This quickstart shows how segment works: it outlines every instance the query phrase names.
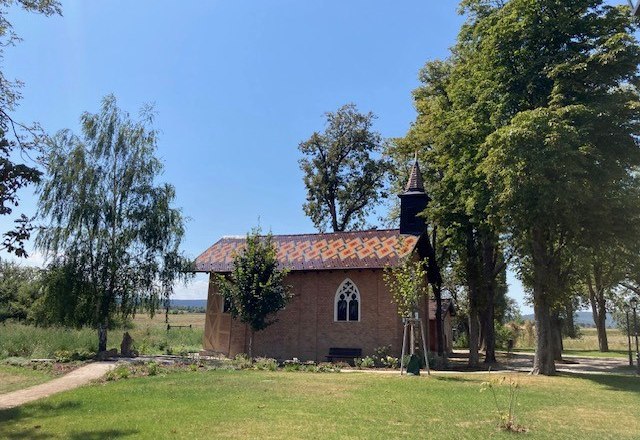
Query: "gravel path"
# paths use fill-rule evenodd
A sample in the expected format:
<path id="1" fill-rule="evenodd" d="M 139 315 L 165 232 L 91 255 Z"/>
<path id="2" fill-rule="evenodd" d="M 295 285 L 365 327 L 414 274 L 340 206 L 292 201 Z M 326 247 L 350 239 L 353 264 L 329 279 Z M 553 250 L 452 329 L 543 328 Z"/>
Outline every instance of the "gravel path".
<path id="1" fill-rule="evenodd" d="M 57 393 L 79 387 L 103 376 L 114 366 L 115 362 L 95 362 L 81 367 L 61 377 L 39 385 L 24 389 L 4 394 L 0 394 L 0 410 L 16 407 L 48 396 Z"/>

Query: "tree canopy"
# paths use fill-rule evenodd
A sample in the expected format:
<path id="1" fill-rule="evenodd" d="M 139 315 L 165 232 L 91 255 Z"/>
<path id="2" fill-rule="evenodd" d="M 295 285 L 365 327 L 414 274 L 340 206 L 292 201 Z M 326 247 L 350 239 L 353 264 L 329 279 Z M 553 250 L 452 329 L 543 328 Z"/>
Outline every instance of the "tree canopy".
<path id="1" fill-rule="evenodd" d="M 637 143 L 639 102 L 637 88 L 640 51 L 633 34 L 636 27 L 626 7 L 613 7 L 600 0 L 512 0 L 508 1 L 466 0 L 459 6 L 467 18 L 448 60 L 429 62 L 420 74 L 423 85 L 414 92 L 419 117 L 406 137 L 392 150 L 400 162 L 417 147 L 428 168 L 427 182 L 432 200 L 426 214 L 442 229 L 453 258 L 461 258 L 472 310 L 475 297 L 482 311 L 487 292 L 492 292 L 506 256 L 514 262 L 522 279 L 532 292 L 538 338 L 534 371 L 553 375 L 554 331 L 552 318 L 574 293 L 569 289 L 581 261 L 574 256 L 625 241 L 637 243 L 639 187 L 637 177 L 640 154 Z"/>
<path id="2" fill-rule="evenodd" d="M 99 326 L 99 351 L 106 350 L 106 330 L 113 315 L 127 316 L 134 313 L 143 302 L 154 310 L 160 301 L 169 297 L 186 263 L 179 250 L 184 231 L 183 218 L 179 209 L 174 208 L 175 190 L 170 184 L 157 184 L 163 165 L 155 156 L 157 132 L 152 125 L 153 113 L 149 107 L 142 110 L 140 121 L 134 121 L 118 107 L 115 96 L 110 95 L 104 98 L 100 112 L 96 114 L 86 113 L 82 115 L 82 136 L 78 137 L 68 130 L 60 131 L 50 142 L 50 151 L 46 164 L 46 176 L 39 187 L 39 213 L 47 222 L 39 232 L 36 243 L 53 265 L 65 267 L 64 273 L 72 275 L 74 291 L 84 299 L 75 303 L 85 311 L 89 303 L 91 324 Z"/>
<path id="3" fill-rule="evenodd" d="M 320 231 L 324 231 L 329 225 L 334 232 L 362 228 L 366 223 L 367 216 L 381 199 L 385 197 L 384 187 L 385 177 L 389 169 L 388 161 L 381 157 L 383 142 L 382 136 L 371 128 L 375 116 L 371 113 L 364 114 L 359 112 L 354 104 L 347 104 L 336 111 L 326 113 L 326 127 L 323 133 L 316 132 L 306 141 L 300 143 L 299 150 L 304 156 L 299 162 L 304 175 L 304 181 L 307 192 L 307 200 L 303 207 L 305 212 Z"/>

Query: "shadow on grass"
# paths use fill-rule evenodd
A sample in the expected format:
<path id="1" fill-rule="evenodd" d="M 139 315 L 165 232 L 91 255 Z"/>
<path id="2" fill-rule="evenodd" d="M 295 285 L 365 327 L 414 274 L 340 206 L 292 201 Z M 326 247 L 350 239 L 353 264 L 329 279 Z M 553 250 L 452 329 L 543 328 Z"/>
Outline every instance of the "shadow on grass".
<path id="1" fill-rule="evenodd" d="M 449 376 L 450 377 L 442 376 L 435 376 L 434 378 L 439 381 L 447 382 L 462 383 L 476 383 L 481 382 L 480 380 L 476 379 L 465 378 L 454 376 L 453 377 Z"/>
<path id="2" fill-rule="evenodd" d="M 636 376 L 616 374 L 586 374 L 562 372 L 557 375 L 559 376 L 589 380 L 605 387 L 609 390 L 631 392 L 640 394 L 640 377 Z"/>
<path id="3" fill-rule="evenodd" d="M 81 404 L 76 401 L 70 401 L 57 404 L 43 403 L 36 403 L 20 407 L 3 410 L 0 410 L 0 439 L 6 439 L 10 440 L 19 439 L 29 439 L 40 440 L 58 438 L 57 435 L 50 434 L 44 431 L 42 425 L 46 419 L 69 414 L 81 408 Z M 94 440 L 112 438 L 122 438 L 136 434 L 140 431 L 134 430 L 108 429 L 102 430 L 98 429 L 94 430 L 80 431 L 67 433 L 67 438 L 74 440 Z M 15 427 L 16 424 L 27 424 L 32 426 L 26 427 Z"/>

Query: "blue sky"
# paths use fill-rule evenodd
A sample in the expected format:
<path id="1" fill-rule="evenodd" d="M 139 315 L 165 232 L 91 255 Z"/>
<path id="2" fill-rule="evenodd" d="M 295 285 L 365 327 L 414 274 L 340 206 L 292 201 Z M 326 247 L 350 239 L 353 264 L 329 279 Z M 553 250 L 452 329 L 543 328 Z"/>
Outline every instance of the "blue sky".
<path id="1" fill-rule="evenodd" d="M 418 85 L 417 73 L 427 60 L 446 57 L 462 21 L 454 1 L 413 1 L 393 2 L 373 0 L 327 1 L 159 1 L 63 1 L 63 17 L 42 17 L 13 10 L 9 18 L 24 41 L 7 51 L 4 68 L 8 77 L 24 80 L 23 99 L 16 116 L 22 121 L 38 121 L 49 134 L 68 127 L 77 132 L 80 113 L 97 111 L 102 96 L 114 92 L 121 107 L 135 115 L 143 103 L 154 102 L 158 115 L 155 126 L 162 131 L 158 153 L 166 164 L 164 179 L 177 187 L 177 203 L 189 219 L 183 250 L 193 258 L 222 236 L 243 234 L 258 223 L 277 234 L 307 232 L 315 230 L 302 211 L 305 194 L 298 162 L 297 144 L 323 128 L 323 113 L 350 102 L 379 116 L 374 127 L 385 137 L 404 136 L 415 115 L 410 92 Z M 189 286 L 178 288 L 178 298 L 206 298 L 207 281 L 202 275 Z M 22 212 L 32 215 L 36 208 L 32 189 L 22 192 Z M 510 295 L 524 305 L 521 286 L 510 273 Z M 42 264 L 42 257 L 34 252 L 28 264 Z M 10 220 L 0 218 L 0 227 L 7 229 Z"/>

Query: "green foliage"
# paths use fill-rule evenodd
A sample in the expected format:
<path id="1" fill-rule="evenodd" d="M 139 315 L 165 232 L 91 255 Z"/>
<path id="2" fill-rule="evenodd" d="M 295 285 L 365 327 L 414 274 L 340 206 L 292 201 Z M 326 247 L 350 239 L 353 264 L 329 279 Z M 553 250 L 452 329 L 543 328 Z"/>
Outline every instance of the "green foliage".
<path id="1" fill-rule="evenodd" d="M 393 369 L 398 368 L 399 364 L 399 359 L 390 355 L 389 356 L 390 345 L 378 347 L 374 349 L 374 353 L 372 357 L 374 361 L 376 367 L 383 368 L 389 368 Z"/>
<path id="2" fill-rule="evenodd" d="M 175 281 L 182 276 L 186 263 L 178 250 L 184 233 L 182 216 L 179 210 L 172 207 L 176 192 L 171 185 L 156 182 L 162 171 L 162 164 L 155 156 L 157 132 L 152 126 L 153 114 L 149 107 L 141 111 L 141 121 L 132 121 L 129 115 L 118 108 L 115 97 L 111 95 L 103 99 L 101 111 L 97 114 L 83 113 L 82 118 L 82 138 L 75 136 L 68 130 L 62 131 L 50 140 L 50 151 L 46 163 L 47 176 L 39 187 L 39 211 L 48 222 L 38 235 L 36 244 L 56 267 L 66 267 L 60 283 L 67 284 L 72 279 L 72 290 L 83 310 L 95 310 L 86 324 L 98 325 L 100 332 L 100 349 L 104 349 L 106 342 L 106 329 L 112 316 L 131 316 L 141 304 L 152 310 L 171 295 Z M 63 293 L 61 289 L 52 289 L 50 295 Z"/>
<path id="3" fill-rule="evenodd" d="M 56 362 L 60 362 L 64 363 L 78 361 L 84 361 L 89 360 L 94 358 L 96 353 L 91 351 L 83 350 L 79 350 L 59 350 L 54 353 L 54 357 Z"/>
<path id="4" fill-rule="evenodd" d="M 247 235 L 244 249 L 234 257 L 233 272 L 228 276 L 218 275 L 215 282 L 220 294 L 229 301 L 230 306 L 229 310 L 233 318 L 249 325 L 252 332 L 263 330 L 277 320 L 274 316 L 279 310 L 283 309 L 291 298 L 290 287 L 284 283 L 288 273 L 288 269 L 280 269 L 271 234 L 261 235 L 261 229 L 257 228 Z M 249 349 L 251 351 L 251 342 Z"/>
<path id="5" fill-rule="evenodd" d="M 426 273 L 424 261 L 416 260 L 409 256 L 396 266 L 385 268 L 383 277 L 386 285 L 392 295 L 395 304 L 401 317 L 412 317 L 418 306 L 418 302 L 427 295 L 426 282 Z"/>
<path id="6" fill-rule="evenodd" d="M 23 84 L 19 81 L 7 78 L 4 73 L 4 49 L 17 43 L 20 39 L 13 29 L 12 23 L 8 19 L 9 11 L 19 7 L 25 11 L 48 16 L 61 14 L 61 4 L 55 0 L 0 0 L 0 174 L 3 178 L 0 182 L 0 215 L 10 215 L 20 202 L 20 190 L 26 186 L 38 182 L 41 175 L 34 162 L 30 163 L 23 159 L 31 153 L 41 153 L 43 145 L 44 133 L 37 123 L 25 124 L 16 120 L 13 115 L 21 98 L 20 90 Z M 30 238 L 33 228 L 30 218 L 22 214 L 14 220 L 15 228 L 4 233 L 0 248 L 21 257 L 27 256 L 24 247 L 25 242 Z"/>
<path id="7" fill-rule="evenodd" d="M 8 320 L 23 321 L 27 321 L 30 316 L 32 306 L 39 296 L 42 282 L 42 271 L 29 267 L 24 267 L 12 262 L 0 261 L 0 323 Z"/>
<path id="8" fill-rule="evenodd" d="M 63 351 L 73 352 L 78 351 L 97 352 L 97 342 L 95 338 L 95 332 L 88 328 L 78 329 L 55 327 L 44 328 L 14 323 L 0 324 L 0 358 L 15 356 L 30 358 L 53 358 L 56 352 Z"/>
<path id="9" fill-rule="evenodd" d="M 375 361 L 373 357 L 367 356 L 363 358 L 358 358 L 354 359 L 354 365 L 358 368 L 374 368 L 375 366 Z"/>
<path id="10" fill-rule="evenodd" d="M 108 371 L 105 377 L 105 381 L 115 381 L 121 379 L 128 379 L 131 373 L 129 364 L 117 364 L 112 370 Z"/>
<path id="11" fill-rule="evenodd" d="M 159 371 L 159 367 L 157 363 L 152 361 L 146 364 L 147 368 L 148 375 L 151 376 L 155 376 L 157 375 Z"/>
<path id="12" fill-rule="evenodd" d="M 347 104 L 338 109 L 335 113 L 326 113 L 326 127 L 323 133 L 315 132 L 307 141 L 300 143 L 298 148 L 304 156 L 299 162 L 304 175 L 304 181 L 307 192 L 307 200 L 303 207 L 305 212 L 320 231 L 325 231 L 328 225 L 335 231 L 344 231 L 364 227 L 368 215 L 379 201 L 386 196 L 383 190 L 385 177 L 389 169 L 389 162 L 380 156 L 383 142 L 381 135 L 371 129 L 375 117 L 372 113 L 360 114 L 354 104 Z"/>
<path id="13" fill-rule="evenodd" d="M 242 354 L 237 354 L 232 361 L 232 365 L 237 369 L 245 369 L 252 368 L 253 364 L 251 357 L 250 359 L 246 354 L 240 353 Z"/>
<path id="14" fill-rule="evenodd" d="M 269 358 L 260 357 L 256 358 L 253 364 L 253 368 L 257 370 L 274 371 L 278 370 L 278 363 L 275 359 Z"/>

